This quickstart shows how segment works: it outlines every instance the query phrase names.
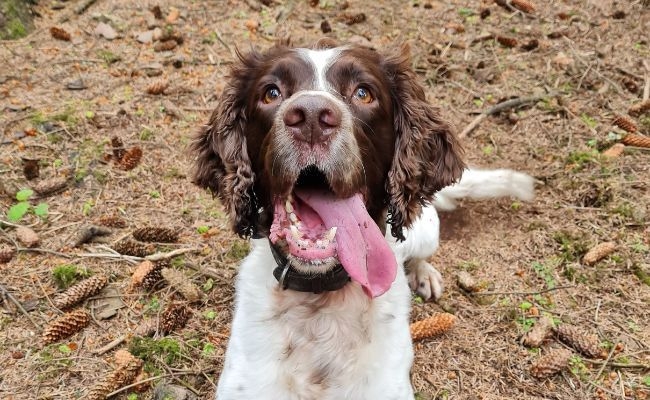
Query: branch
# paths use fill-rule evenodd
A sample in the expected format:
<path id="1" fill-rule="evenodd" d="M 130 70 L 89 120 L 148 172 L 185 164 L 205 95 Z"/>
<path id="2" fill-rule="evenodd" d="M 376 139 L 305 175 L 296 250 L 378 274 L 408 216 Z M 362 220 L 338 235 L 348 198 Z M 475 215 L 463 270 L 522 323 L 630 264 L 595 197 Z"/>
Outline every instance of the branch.
<path id="1" fill-rule="evenodd" d="M 480 292 L 472 293 L 473 296 L 500 295 L 524 295 L 522 296 L 542 294 L 553 291 L 567 289 L 576 287 L 576 285 L 567 285 L 565 286 L 559 286 L 539 291 L 525 292 Z"/>
<path id="2" fill-rule="evenodd" d="M 13 302 L 16 306 L 29 320 L 36 328 L 40 333 L 41 328 L 32 318 L 19 301 L 2 285 L 0 285 L 0 295 L 7 298 Z"/>
<path id="3" fill-rule="evenodd" d="M 485 119 L 489 116 L 514 108 L 524 105 L 530 104 L 547 98 L 556 97 L 560 94 L 556 92 L 542 95 L 515 98 L 499 103 L 492 107 L 484 111 L 475 118 L 471 123 L 467 125 L 459 135 L 459 138 L 463 138 L 467 136 Z"/>

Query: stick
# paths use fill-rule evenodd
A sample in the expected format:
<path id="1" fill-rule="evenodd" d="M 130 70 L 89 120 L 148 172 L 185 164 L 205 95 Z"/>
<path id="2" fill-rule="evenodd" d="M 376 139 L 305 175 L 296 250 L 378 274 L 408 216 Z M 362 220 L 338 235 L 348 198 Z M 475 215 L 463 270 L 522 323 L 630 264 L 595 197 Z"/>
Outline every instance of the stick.
<path id="1" fill-rule="evenodd" d="M 115 395 L 131 388 L 147 382 L 159 379 L 181 375 L 186 375 L 206 373 L 210 373 L 215 371 L 215 369 L 208 369 L 210 370 L 205 370 L 194 371 L 190 370 L 182 371 L 178 371 L 171 373 L 161 375 L 148 378 L 131 384 L 123 387 L 112 392 L 106 395 L 106 398 L 109 398 Z"/>
<path id="2" fill-rule="evenodd" d="M 97 355 L 102 355 L 109 351 L 118 346 L 125 341 L 127 337 L 126 335 L 122 335 L 101 348 L 92 351 L 92 352 Z"/>
<path id="3" fill-rule="evenodd" d="M 507 110 L 539 101 L 540 100 L 551 97 L 555 97 L 559 95 L 559 93 L 548 93 L 548 94 L 526 97 L 521 97 L 509 100 L 499 103 L 492 107 L 484 111 L 475 118 L 471 123 L 467 125 L 459 135 L 460 138 L 464 138 L 470 133 L 488 116 L 496 114 L 501 112 Z"/>
<path id="4" fill-rule="evenodd" d="M 79 5 L 74 9 L 75 14 L 79 15 L 85 12 L 90 6 L 94 4 L 97 0 L 85 0 Z"/>
<path id="5" fill-rule="evenodd" d="M 40 333 L 41 328 L 32 318 L 17 299 L 2 285 L 0 285 L 0 295 L 7 298 L 13 302 L 16 306 L 29 320 L 36 328 Z"/>
<path id="6" fill-rule="evenodd" d="M 527 292 L 481 292 L 471 293 L 475 296 L 496 295 L 534 295 L 541 294 L 553 291 L 567 289 L 576 287 L 576 285 L 567 285 L 565 286 L 559 286 L 539 291 Z"/>

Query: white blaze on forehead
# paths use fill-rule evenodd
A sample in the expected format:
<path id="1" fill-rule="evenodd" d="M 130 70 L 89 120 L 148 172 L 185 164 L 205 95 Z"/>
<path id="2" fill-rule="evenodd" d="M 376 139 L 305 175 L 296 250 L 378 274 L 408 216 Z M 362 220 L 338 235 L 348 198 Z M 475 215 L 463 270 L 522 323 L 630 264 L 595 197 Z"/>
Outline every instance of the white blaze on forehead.
<path id="1" fill-rule="evenodd" d="M 314 84 L 316 90 L 328 91 L 329 85 L 326 79 L 326 73 L 329 67 L 338 56 L 341 50 L 340 48 L 336 48 L 332 49 L 320 50 L 300 49 L 299 52 L 304 58 L 311 63 L 314 68 L 315 74 Z"/>

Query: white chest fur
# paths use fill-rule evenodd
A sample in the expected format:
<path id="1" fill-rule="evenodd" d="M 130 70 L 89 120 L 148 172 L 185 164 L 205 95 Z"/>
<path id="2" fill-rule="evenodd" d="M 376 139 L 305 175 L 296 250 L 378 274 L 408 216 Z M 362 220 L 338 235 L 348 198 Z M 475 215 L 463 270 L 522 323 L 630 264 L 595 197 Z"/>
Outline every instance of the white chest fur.
<path id="1" fill-rule="evenodd" d="M 275 263 L 266 240 L 256 240 L 250 255 L 244 260 L 238 277 L 236 307 L 224 368 L 218 386 L 217 399 L 224 400 L 248 398 L 281 400 L 386 399 L 404 400 L 413 398 L 409 375 L 413 355 L 408 326 L 410 293 L 402 268 L 398 268 L 398 275 L 390 290 L 380 297 L 370 300 L 355 282 L 338 291 L 319 295 L 281 290 L 271 273 Z"/>

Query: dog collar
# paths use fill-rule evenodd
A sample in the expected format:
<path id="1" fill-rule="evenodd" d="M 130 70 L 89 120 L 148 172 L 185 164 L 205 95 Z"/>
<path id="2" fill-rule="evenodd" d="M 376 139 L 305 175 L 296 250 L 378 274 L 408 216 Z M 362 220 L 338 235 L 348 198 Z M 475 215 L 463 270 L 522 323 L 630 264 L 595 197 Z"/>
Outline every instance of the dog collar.
<path id="1" fill-rule="evenodd" d="M 274 277 L 277 279 L 280 286 L 283 290 L 291 290 L 303 292 L 321 293 L 325 291 L 335 291 L 342 288 L 350 281 L 350 277 L 347 272 L 340 263 L 330 270 L 324 273 L 316 274 L 307 274 L 297 270 L 291 266 L 290 262 L 277 250 L 273 243 L 269 241 L 272 253 L 277 265 L 273 272 Z"/>

